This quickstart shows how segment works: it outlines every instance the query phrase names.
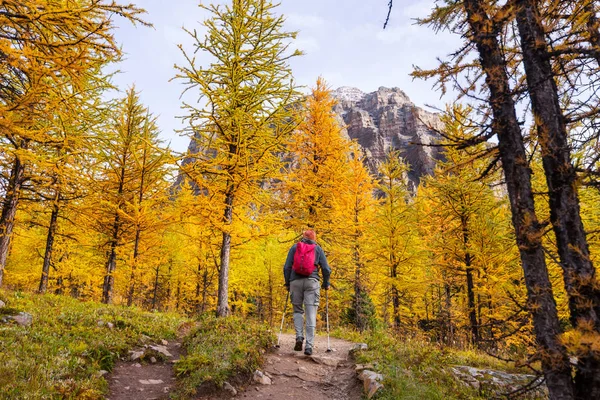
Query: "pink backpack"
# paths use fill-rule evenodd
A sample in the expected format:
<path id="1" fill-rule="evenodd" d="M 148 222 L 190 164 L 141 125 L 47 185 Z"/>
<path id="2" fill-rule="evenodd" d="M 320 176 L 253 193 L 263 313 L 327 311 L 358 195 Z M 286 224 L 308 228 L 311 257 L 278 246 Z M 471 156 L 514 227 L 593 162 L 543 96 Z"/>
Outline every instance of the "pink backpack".
<path id="1" fill-rule="evenodd" d="M 296 246 L 292 268 L 298 275 L 309 276 L 312 274 L 315 269 L 315 244 L 310 244 L 302 242 L 298 242 Z"/>

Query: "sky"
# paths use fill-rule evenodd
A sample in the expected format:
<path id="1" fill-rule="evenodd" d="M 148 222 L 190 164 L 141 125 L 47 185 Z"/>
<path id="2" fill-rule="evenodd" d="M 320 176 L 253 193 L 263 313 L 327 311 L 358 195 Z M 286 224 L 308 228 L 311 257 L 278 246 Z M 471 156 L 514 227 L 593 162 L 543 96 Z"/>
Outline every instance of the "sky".
<path id="1" fill-rule="evenodd" d="M 333 89 L 342 86 L 356 87 L 365 92 L 371 92 L 382 86 L 401 88 L 417 106 L 431 105 L 439 107 L 451 100 L 434 91 L 432 81 L 414 80 L 409 76 L 415 65 L 426 68 L 435 66 L 437 58 L 445 56 L 460 46 L 460 39 L 447 34 L 435 34 L 430 28 L 416 25 L 415 19 L 427 16 L 434 0 L 395 0 L 388 26 L 384 31 L 383 26 L 387 12 L 388 0 L 280 0 L 280 6 L 274 10 L 286 18 L 286 30 L 300 32 L 293 46 L 305 52 L 305 56 L 293 58 L 291 65 L 296 82 L 307 87 L 313 86 L 320 75 Z M 182 129 L 181 94 L 184 88 L 182 82 L 172 80 L 176 73 L 174 65 L 186 65 L 178 45 L 191 52 L 193 40 L 182 28 L 204 32 L 201 22 L 210 17 L 208 13 L 199 7 L 199 0 L 137 0 L 136 5 L 148 11 L 144 19 L 153 24 L 152 28 L 134 25 L 117 19 L 115 35 L 125 54 L 125 59 L 118 67 L 120 72 L 113 81 L 123 91 L 134 85 L 140 93 L 141 100 L 158 119 L 162 137 L 175 151 L 184 152 L 189 143 L 189 138 L 175 131 Z M 200 54 L 196 61 L 201 65 L 206 65 L 210 59 Z M 226 0 L 214 0 L 222 4 Z"/>

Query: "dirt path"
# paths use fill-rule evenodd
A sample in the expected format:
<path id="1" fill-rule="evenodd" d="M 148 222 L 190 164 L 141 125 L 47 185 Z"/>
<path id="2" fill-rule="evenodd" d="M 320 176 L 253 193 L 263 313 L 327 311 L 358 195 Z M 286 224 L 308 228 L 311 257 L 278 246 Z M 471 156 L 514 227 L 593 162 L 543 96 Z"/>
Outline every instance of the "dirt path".
<path id="1" fill-rule="evenodd" d="M 273 384 L 269 385 L 254 383 L 238 392 L 236 398 L 246 399 L 299 400 L 360 400 L 362 393 L 362 387 L 357 379 L 353 364 L 349 357 L 349 351 L 353 343 L 337 339 L 331 338 L 331 348 L 335 351 L 327 353 L 327 336 L 318 336 L 315 341 L 314 353 L 310 358 L 302 353 L 293 351 L 295 336 L 290 334 L 282 335 L 280 348 L 268 354 L 263 371 L 271 378 Z M 226 399 L 231 397 L 223 393 L 218 396 L 200 397 L 201 400 Z"/>
<path id="2" fill-rule="evenodd" d="M 295 339 L 294 335 L 284 334 L 281 338 L 280 348 L 268 353 L 263 371 L 273 382 L 269 385 L 254 383 L 242 388 L 237 387 L 238 392 L 235 398 L 241 399 L 304 400 L 361 400 L 362 387 L 357 379 L 354 364 L 349 357 L 349 351 L 353 343 L 331 337 L 332 352 L 327 353 L 327 336 L 316 336 L 313 355 L 309 357 L 300 352 L 293 351 Z M 173 372 L 173 361 L 179 359 L 181 350 L 179 342 L 169 342 L 165 347 L 171 355 L 165 362 L 149 363 L 141 363 L 134 361 L 119 361 L 108 379 L 110 393 L 106 400 L 165 400 L 169 398 L 169 393 L 175 384 L 175 376 Z M 222 391 L 216 394 L 200 396 L 196 400 L 205 400 L 228 399 L 233 397 L 229 392 Z"/>
<path id="3" fill-rule="evenodd" d="M 168 399 L 170 390 L 175 386 L 175 376 L 173 370 L 173 362 L 179 359 L 181 352 L 181 343 L 177 341 L 173 341 L 166 344 L 159 344 L 157 348 L 161 354 L 164 349 L 169 355 L 164 362 L 158 361 L 155 363 L 142 363 L 138 361 L 121 361 L 117 362 L 110 377 L 107 379 L 109 384 L 109 396 L 105 399 L 110 400 L 159 400 Z"/>

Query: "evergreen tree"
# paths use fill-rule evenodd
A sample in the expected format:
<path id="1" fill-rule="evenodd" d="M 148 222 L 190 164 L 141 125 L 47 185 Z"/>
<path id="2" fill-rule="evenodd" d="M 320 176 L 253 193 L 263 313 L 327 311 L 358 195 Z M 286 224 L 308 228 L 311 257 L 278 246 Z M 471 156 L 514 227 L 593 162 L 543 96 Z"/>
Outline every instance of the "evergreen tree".
<path id="1" fill-rule="evenodd" d="M 97 72 L 97 65 L 119 60 L 120 50 L 111 33 L 114 25 L 112 15 L 119 15 L 133 22 L 142 22 L 138 15 L 144 11 L 131 5 L 123 6 L 113 2 L 106 4 L 100 1 L 86 0 L 75 2 L 62 0 L 54 2 L 38 0 L 11 0 L 0 3 L 0 23 L 5 33 L 0 39 L 3 56 L 0 62 L 0 74 L 3 83 L 0 88 L 0 125 L 3 131 L 0 146 L 7 155 L 11 165 L 0 215 L 0 284 L 1 286 L 16 214 L 24 183 L 27 178 L 25 170 L 30 162 L 45 154 L 45 146 L 59 141 L 52 127 L 55 109 L 62 109 L 62 103 L 68 99 L 73 87 L 77 92 L 84 86 L 89 74 Z"/>
<path id="2" fill-rule="evenodd" d="M 289 51 L 289 41 L 297 35 L 283 30 L 284 18 L 274 14 L 275 5 L 267 0 L 233 0 L 231 5 L 200 5 L 213 16 L 203 23 L 208 31 L 204 39 L 199 38 L 196 31 L 188 31 L 194 40 L 194 53 L 202 52 L 214 58 L 209 67 L 201 68 L 195 59 L 186 53 L 187 65 L 177 67 L 178 75 L 188 86 L 186 91 L 197 91 L 199 97 L 206 101 L 206 105 L 200 108 L 191 104 L 183 104 L 188 113 L 185 119 L 189 125 L 188 129 L 200 150 L 189 156 L 193 161 L 185 165 L 186 173 L 195 183 L 201 193 L 213 199 L 221 217 L 218 227 L 222 232 L 220 251 L 217 316 L 229 315 L 228 296 L 232 227 L 236 207 L 250 199 L 264 179 L 281 169 L 278 154 L 295 125 L 291 107 L 298 98 L 288 63 L 290 58 L 301 53 Z"/>

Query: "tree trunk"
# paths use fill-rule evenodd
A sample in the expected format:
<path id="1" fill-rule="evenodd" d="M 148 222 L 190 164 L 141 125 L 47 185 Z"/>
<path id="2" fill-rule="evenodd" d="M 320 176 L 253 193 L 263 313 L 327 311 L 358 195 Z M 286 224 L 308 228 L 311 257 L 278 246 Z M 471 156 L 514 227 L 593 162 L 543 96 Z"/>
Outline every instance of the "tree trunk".
<path id="1" fill-rule="evenodd" d="M 102 302 L 106 304 L 112 304 L 113 300 L 114 282 L 114 276 L 113 274 L 116 268 L 116 250 L 118 242 L 120 225 L 120 217 L 117 212 L 114 219 L 113 228 L 113 233 L 110 245 L 109 255 L 106 266 L 106 274 L 104 278 L 103 289 L 103 295 Z"/>
<path id="2" fill-rule="evenodd" d="M 474 289 L 473 273 L 473 269 L 467 266 L 466 272 L 468 303 L 469 312 L 468 312 L 470 324 L 471 336 L 471 343 L 477 347 L 479 343 L 479 334 L 477 317 L 475 300 Z M 467 252 L 465 262 L 470 266 L 470 259 L 471 255 Z"/>
<path id="3" fill-rule="evenodd" d="M 465 249 L 465 266 L 467 286 L 468 311 L 471 333 L 471 343 L 477 347 L 479 343 L 479 335 L 475 299 L 473 274 L 472 261 L 472 256 L 468 249 L 469 243 L 468 218 L 464 216 L 461 216 L 462 233 L 463 237 L 463 242 Z"/>
<path id="4" fill-rule="evenodd" d="M 12 233 L 14 226 L 14 221 L 21 192 L 25 167 L 20 158 L 16 155 L 8 184 L 0 218 L 0 288 L 3 282 L 4 270 L 6 266 Z"/>
<path id="5" fill-rule="evenodd" d="M 132 305 L 135 289 L 135 273 L 137 269 L 137 265 L 139 256 L 139 247 L 141 235 L 141 228 L 137 224 L 135 234 L 134 247 L 133 262 L 131 274 L 131 278 L 127 304 L 128 306 Z M 147 149 L 148 143 L 144 142 L 140 175 L 140 183 L 138 189 L 138 212 L 141 212 L 145 192 L 144 187 L 147 170 Z"/>
<path id="6" fill-rule="evenodd" d="M 136 230 L 134 243 L 133 262 L 130 279 L 130 285 L 128 293 L 127 305 L 130 306 L 133 304 L 133 299 L 135 291 L 135 273 L 137 269 L 137 263 L 139 255 L 139 249 L 140 237 L 141 233 L 139 228 Z"/>
<path id="7" fill-rule="evenodd" d="M 393 325 L 395 328 L 399 328 L 401 323 L 400 314 L 400 305 L 399 292 L 396 285 L 395 281 L 397 277 L 397 263 L 394 262 L 391 268 L 390 275 L 393 281 L 392 282 L 391 292 L 393 309 Z"/>
<path id="8" fill-rule="evenodd" d="M 179 274 L 177 280 L 176 299 L 176 308 L 175 306 L 176 311 L 179 311 L 181 298 L 181 280 L 179 276 Z"/>
<path id="9" fill-rule="evenodd" d="M 173 263 L 173 259 L 171 258 L 169 259 L 168 270 L 167 286 L 166 299 L 166 305 L 162 308 L 167 311 L 171 310 L 172 285 L 172 277 Z"/>
<path id="10" fill-rule="evenodd" d="M 509 197 L 513 222 L 528 294 L 528 301 L 533 318 L 534 328 L 543 370 L 551 399 L 573 399 L 574 395 L 570 364 L 564 347 L 560 341 L 561 332 L 556 307 L 545 261 L 541 240 L 543 229 L 536 216 L 531 185 L 531 174 L 510 88 L 506 64 L 494 25 L 487 14 L 482 0 L 465 0 L 464 4 L 472 34 L 490 93 L 489 99 L 494 119 L 493 127 L 498 136 L 498 146 Z"/>
<path id="11" fill-rule="evenodd" d="M 231 225 L 233 213 L 233 202 L 234 198 L 233 189 L 233 184 L 229 183 L 227 192 L 226 193 L 224 214 L 223 216 L 224 228 L 222 236 L 222 242 L 220 254 L 220 263 L 218 287 L 217 314 L 218 317 L 226 317 L 231 313 L 228 305 L 228 292 L 229 270 L 231 243 L 231 235 L 229 231 Z"/>
<path id="12" fill-rule="evenodd" d="M 156 269 L 155 270 L 155 279 L 153 293 L 152 306 L 152 310 L 156 310 L 157 300 L 158 295 L 159 279 L 160 265 L 157 265 Z"/>
<path id="13" fill-rule="evenodd" d="M 46 293 L 48 287 L 49 271 L 52 260 L 53 246 L 58 223 L 58 216 L 60 208 L 60 192 L 57 190 L 55 194 L 48 231 L 42 271 L 38 292 L 42 294 Z"/>
<path id="14" fill-rule="evenodd" d="M 367 322 L 365 318 L 365 312 L 363 302 L 363 288 L 361 278 L 362 280 L 362 264 L 361 262 L 359 241 L 360 233 L 357 231 L 354 235 L 353 255 L 355 267 L 354 289 L 355 303 L 355 309 L 356 325 L 359 331 L 362 332 L 367 328 Z M 358 201 L 356 201 L 354 208 L 354 223 L 358 228 L 359 218 L 359 214 Z"/>
<path id="15" fill-rule="evenodd" d="M 269 270 L 268 291 L 269 295 L 268 299 L 269 305 L 269 326 L 273 328 L 274 312 L 274 293 L 273 288 L 274 290 L 273 279 L 273 270 L 272 263 L 273 262 L 269 261 Z"/>
<path id="16" fill-rule="evenodd" d="M 210 282 L 209 283 L 208 271 L 206 268 L 203 273 L 202 288 L 201 312 L 202 313 L 206 312 L 208 297 L 208 290 Z"/>
<path id="17" fill-rule="evenodd" d="M 550 218 L 556 238 L 556 243 L 563 274 L 565 288 L 568 295 L 571 320 L 572 324 L 584 332 L 591 329 L 600 334 L 600 294 L 595 269 L 591 260 L 586 236 L 580 214 L 580 207 L 576 184 L 577 176 L 571 161 L 567 130 L 553 73 L 540 14 L 535 1 L 525 0 L 520 3 L 517 15 L 517 20 L 529 93 L 537 126 L 544 170 L 549 191 Z M 575 386 L 577 398 L 600 398 L 600 357 L 594 355 L 594 351 L 590 349 L 579 357 L 576 367 Z"/>
<path id="18" fill-rule="evenodd" d="M 202 284 L 202 264 L 200 261 L 198 264 L 196 278 L 196 286 L 195 295 L 196 309 L 198 314 L 202 314 L 204 312 L 203 305 L 203 301 L 200 300 L 200 295 Z"/>
<path id="19" fill-rule="evenodd" d="M 600 47 L 600 22 L 596 15 L 596 8 L 594 2 L 590 0 L 584 7 L 584 11 L 588 14 L 587 29 L 588 27 L 588 40 L 591 45 L 596 52 L 594 55 L 597 64 L 600 66 Z"/>
<path id="20" fill-rule="evenodd" d="M 359 260 L 359 253 L 358 245 L 355 244 L 354 249 L 355 276 L 354 285 L 355 309 L 356 326 L 360 333 L 364 331 L 366 327 L 366 322 L 364 318 L 364 313 L 362 301 L 362 294 L 363 290 L 361 282 L 361 264 Z"/>
<path id="21" fill-rule="evenodd" d="M 445 283 L 444 285 L 445 303 L 446 308 L 445 313 L 446 318 L 447 322 L 448 336 L 446 344 L 454 344 L 454 327 L 452 319 L 451 306 L 452 308 L 451 297 L 451 290 L 449 284 Z"/>

